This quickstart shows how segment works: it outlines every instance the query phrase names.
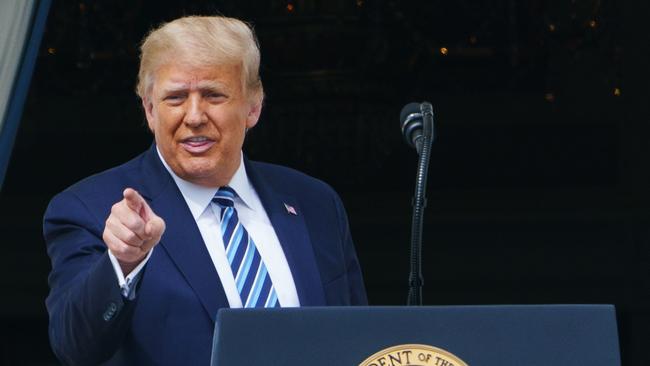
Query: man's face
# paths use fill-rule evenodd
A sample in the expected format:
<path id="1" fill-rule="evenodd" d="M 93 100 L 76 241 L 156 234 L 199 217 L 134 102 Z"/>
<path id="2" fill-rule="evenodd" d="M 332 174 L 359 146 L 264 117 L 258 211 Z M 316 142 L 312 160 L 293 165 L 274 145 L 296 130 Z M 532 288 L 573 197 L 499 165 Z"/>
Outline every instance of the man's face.
<path id="1" fill-rule="evenodd" d="M 155 74 L 152 90 L 143 102 L 149 127 L 154 133 L 156 143 L 164 159 L 174 172 L 183 179 L 204 186 L 216 187 L 228 184 L 240 164 L 241 152 L 246 128 L 251 128 L 257 123 L 261 110 L 261 98 L 252 98 L 244 94 L 241 79 L 241 67 L 234 65 L 211 67 L 196 67 L 177 64 L 170 64 L 159 68 Z"/>

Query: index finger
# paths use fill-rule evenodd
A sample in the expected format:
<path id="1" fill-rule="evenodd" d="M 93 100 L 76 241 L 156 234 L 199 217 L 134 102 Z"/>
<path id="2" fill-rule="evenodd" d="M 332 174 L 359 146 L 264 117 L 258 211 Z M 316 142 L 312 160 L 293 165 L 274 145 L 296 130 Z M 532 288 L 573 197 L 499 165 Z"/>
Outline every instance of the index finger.
<path id="1" fill-rule="evenodd" d="M 144 206 L 146 203 L 143 199 L 138 192 L 131 188 L 127 188 L 123 191 L 123 195 L 128 207 L 139 215 L 143 218 Z"/>

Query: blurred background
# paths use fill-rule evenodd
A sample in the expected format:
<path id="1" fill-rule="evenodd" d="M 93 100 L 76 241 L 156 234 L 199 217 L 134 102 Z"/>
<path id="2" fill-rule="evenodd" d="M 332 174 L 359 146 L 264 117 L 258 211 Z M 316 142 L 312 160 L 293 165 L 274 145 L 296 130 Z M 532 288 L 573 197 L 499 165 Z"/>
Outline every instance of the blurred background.
<path id="1" fill-rule="evenodd" d="M 250 133 L 244 150 L 250 158 L 290 166 L 329 182 L 339 193 L 345 203 L 372 305 L 401 305 L 406 304 L 411 211 L 417 155 L 401 140 L 398 111 L 408 102 L 429 100 L 434 106 L 437 138 L 432 149 L 423 249 L 424 304 L 476 304 L 610 303 L 616 305 L 623 365 L 650 365 L 647 347 L 650 336 L 650 143 L 650 70 L 650 3 L 642 0 L 446 0 L 173 0 L 53 1 L 0 200 L 2 259 L 0 278 L 4 296 L 0 306 L 0 365 L 57 365 L 48 345 L 45 300 L 50 266 L 41 234 L 41 218 L 51 197 L 78 180 L 121 163 L 147 149 L 151 140 L 135 90 L 139 42 L 150 28 L 180 16 L 221 14 L 251 21 L 258 35 L 262 53 L 261 71 L 267 97 L 261 121 Z"/>

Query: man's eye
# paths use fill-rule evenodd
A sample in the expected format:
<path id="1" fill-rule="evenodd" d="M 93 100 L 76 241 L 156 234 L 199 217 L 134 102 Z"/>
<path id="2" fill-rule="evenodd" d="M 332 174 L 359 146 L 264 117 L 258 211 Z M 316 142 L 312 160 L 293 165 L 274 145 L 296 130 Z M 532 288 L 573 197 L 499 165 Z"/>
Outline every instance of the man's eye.
<path id="1" fill-rule="evenodd" d="M 177 101 L 183 98 L 183 96 L 181 95 L 169 95 L 164 98 L 164 100 Z"/>

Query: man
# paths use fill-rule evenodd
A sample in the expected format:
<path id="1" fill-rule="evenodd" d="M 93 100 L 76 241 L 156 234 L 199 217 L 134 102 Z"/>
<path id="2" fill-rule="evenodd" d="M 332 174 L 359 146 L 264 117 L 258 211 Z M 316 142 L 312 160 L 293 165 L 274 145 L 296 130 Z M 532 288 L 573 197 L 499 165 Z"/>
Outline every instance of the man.
<path id="1" fill-rule="evenodd" d="M 141 62 L 137 89 L 155 142 L 149 150 L 123 165 L 85 179 L 52 198 L 44 219 L 44 234 L 53 268 L 49 278 L 51 290 L 46 302 L 50 319 L 50 340 L 56 354 L 65 364 L 126 364 L 187 365 L 208 364 L 215 317 L 219 307 L 277 307 L 366 304 L 366 296 L 344 209 L 336 193 L 326 184 L 291 169 L 247 160 L 241 151 L 246 131 L 256 125 L 262 109 L 263 91 L 259 75 L 259 51 L 252 30 L 239 20 L 222 17 L 185 17 L 166 24 L 149 34 L 141 46 Z"/>

